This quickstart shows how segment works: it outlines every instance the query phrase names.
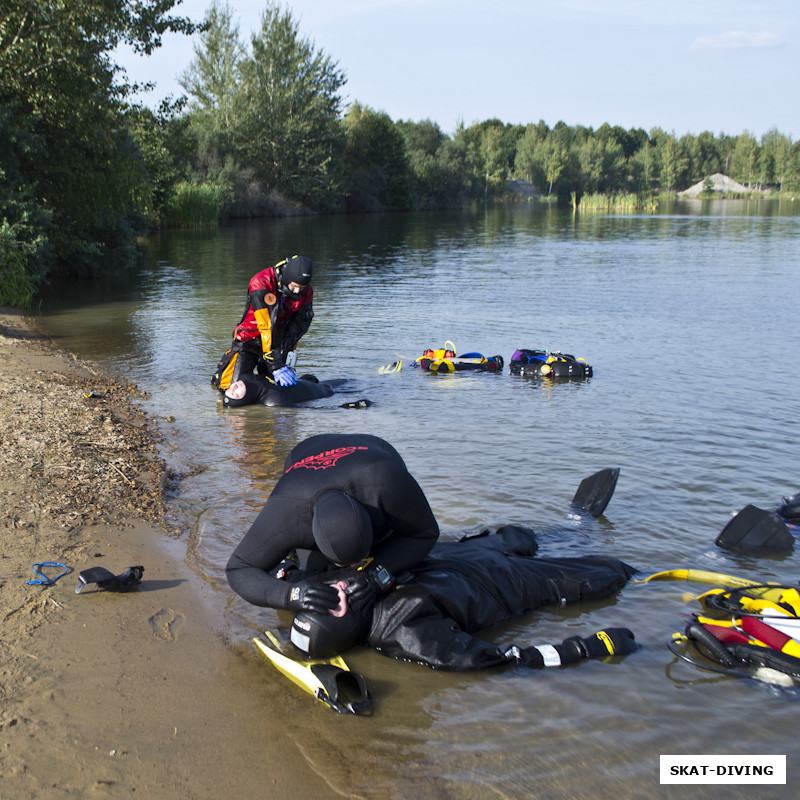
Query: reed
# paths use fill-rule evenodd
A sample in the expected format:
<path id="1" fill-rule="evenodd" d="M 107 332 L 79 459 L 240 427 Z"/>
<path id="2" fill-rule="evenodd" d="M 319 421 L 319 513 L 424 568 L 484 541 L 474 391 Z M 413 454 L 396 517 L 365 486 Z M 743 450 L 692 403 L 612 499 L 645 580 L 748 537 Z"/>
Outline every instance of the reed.
<path id="1" fill-rule="evenodd" d="M 658 199 L 652 196 L 648 196 L 631 193 L 614 193 L 610 194 L 600 193 L 587 193 L 582 196 L 577 206 L 577 210 L 586 211 L 626 211 L 630 212 L 639 211 L 653 212 L 658 210 Z M 573 207 L 575 207 L 575 197 L 573 192 Z"/>
<path id="2" fill-rule="evenodd" d="M 175 186 L 166 208 L 166 222 L 169 227 L 206 227 L 218 224 L 227 193 L 224 187 L 211 183 L 197 184 L 182 182 Z"/>
<path id="3" fill-rule="evenodd" d="M 9 306 L 29 311 L 33 305 L 33 301 L 37 286 L 36 281 L 29 272 L 27 259 L 24 253 L 17 249 L 0 242 L 0 306 Z"/>

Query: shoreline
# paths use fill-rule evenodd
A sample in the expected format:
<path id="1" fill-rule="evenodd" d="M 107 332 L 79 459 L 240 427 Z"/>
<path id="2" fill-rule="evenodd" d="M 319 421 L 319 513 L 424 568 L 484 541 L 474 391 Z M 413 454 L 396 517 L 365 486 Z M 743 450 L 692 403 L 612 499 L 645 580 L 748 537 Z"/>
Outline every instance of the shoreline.
<path id="1" fill-rule="evenodd" d="M 205 598 L 210 590 L 185 564 L 185 542 L 168 535 L 165 489 L 171 475 L 157 449 L 162 440 L 154 419 L 135 404 L 144 396 L 136 387 L 115 381 L 74 355 L 59 350 L 39 334 L 22 313 L 3 307 L 0 311 L 0 367 L 2 403 L 0 486 L 3 495 L 0 588 L 2 655 L 0 659 L 0 795 L 6 799 L 72 796 L 120 797 L 120 792 L 208 800 L 236 791 L 276 799 L 330 795 L 331 785 L 309 765 L 292 737 L 277 735 L 271 715 L 281 687 L 266 680 L 258 657 L 247 658 L 226 640 L 222 621 L 213 617 Z M 145 566 L 141 585 L 126 593 L 98 590 L 93 583 L 76 595 L 79 571 L 101 565 L 116 575 L 135 565 Z M 32 563 L 62 562 L 70 571 L 51 585 L 26 583 L 37 578 Z M 265 778 L 264 764 L 279 764 L 281 768 Z M 62 569 L 45 570 L 52 577 Z"/>

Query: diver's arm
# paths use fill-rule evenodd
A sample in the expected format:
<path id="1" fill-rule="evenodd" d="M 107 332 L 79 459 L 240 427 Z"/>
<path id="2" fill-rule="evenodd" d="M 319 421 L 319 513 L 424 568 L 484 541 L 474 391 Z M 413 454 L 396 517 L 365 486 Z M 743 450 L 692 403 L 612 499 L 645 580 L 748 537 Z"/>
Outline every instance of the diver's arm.
<path id="1" fill-rule="evenodd" d="M 301 303 L 293 313 L 286 319 L 274 326 L 272 341 L 273 353 L 280 351 L 280 358 L 282 363 L 286 363 L 290 352 L 295 350 L 301 338 L 308 330 L 314 317 L 313 304 L 313 288 L 309 285 L 301 293 L 299 297 Z"/>
<path id="2" fill-rule="evenodd" d="M 379 546 L 373 555 L 374 560 L 395 575 L 416 565 L 426 557 L 438 539 L 439 528 L 425 495 L 413 476 L 404 470 L 404 474 L 396 476 L 392 482 L 387 484 L 393 488 L 390 494 L 385 500 L 384 509 L 387 527 L 391 529 L 392 533 L 385 543 Z"/>
<path id="3" fill-rule="evenodd" d="M 278 299 L 276 293 L 267 289 L 258 289 L 250 293 L 250 300 L 257 326 L 261 339 L 262 351 L 266 359 L 272 359 L 275 369 L 283 366 L 279 348 L 273 346 L 273 334 L 274 322 L 278 312 Z"/>
<path id="4" fill-rule="evenodd" d="M 296 579 L 290 583 L 276 578 L 263 570 L 249 566 L 234 553 L 231 557 L 226 568 L 226 576 L 232 589 L 244 599 L 254 605 L 298 611 L 310 611 L 318 613 L 324 613 L 335 608 L 339 601 L 337 589 L 321 581 L 307 578 Z M 306 573 L 296 572 L 295 577 Z"/>
<path id="5" fill-rule="evenodd" d="M 298 540 L 292 523 L 297 515 L 295 505 L 290 501 L 280 498 L 273 493 L 245 535 L 234 550 L 226 567 L 226 577 L 231 588 L 244 599 L 253 605 L 289 609 L 290 584 L 276 577 L 276 571 L 282 560 L 294 549 L 308 545 Z"/>
<path id="6" fill-rule="evenodd" d="M 254 605 L 266 607 L 288 609 L 291 585 L 274 577 L 264 569 L 252 565 L 238 553 L 238 548 L 231 556 L 226 567 L 226 577 L 231 588 L 246 601 Z M 277 569 L 278 562 L 274 565 Z"/>

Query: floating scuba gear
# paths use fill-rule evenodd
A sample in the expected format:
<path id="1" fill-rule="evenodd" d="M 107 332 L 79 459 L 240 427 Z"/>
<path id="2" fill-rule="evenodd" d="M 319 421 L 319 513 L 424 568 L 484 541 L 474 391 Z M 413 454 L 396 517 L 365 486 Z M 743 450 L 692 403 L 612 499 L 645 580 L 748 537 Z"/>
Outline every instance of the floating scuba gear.
<path id="1" fill-rule="evenodd" d="M 426 349 L 421 356 L 414 361 L 414 366 L 418 366 L 423 370 L 439 374 L 446 374 L 461 371 L 485 371 L 497 373 L 502 371 L 504 364 L 502 356 L 498 355 L 486 357 L 479 353 L 473 351 L 457 357 L 455 346 L 452 341 L 446 340 L 442 349 Z"/>
<path id="2" fill-rule="evenodd" d="M 593 368 L 583 359 L 559 351 L 553 352 L 535 349 L 518 349 L 513 353 L 509 366 L 509 370 L 511 374 L 534 378 L 590 378 L 593 374 Z"/>
<path id="3" fill-rule="evenodd" d="M 782 498 L 782 504 L 775 510 L 777 514 L 789 523 L 795 522 L 800 523 L 800 492 L 789 498 Z"/>
<path id="4" fill-rule="evenodd" d="M 394 372 L 400 372 L 402 368 L 403 360 L 399 359 L 400 360 L 396 361 L 389 365 L 381 366 L 379 369 L 379 374 L 388 374 Z"/>
<path id="5" fill-rule="evenodd" d="M 762 583 L 732 576 L 697 570 L 673 570 L 649 576 L 642 583 L 652 580 L 695 580 L 704 583 L 717 583 L 717 587 L 696 598 L 707 615 L 693 614 L 683 632 L 674 634 L 667 646 L 675 656 L 700 668 L 739 677 L 747 677 L 778 685 L 793 685 L 796 680 L 800 683 L 800 594 L 797 587 L 770 583 Z"/>
<path id="6" fill-rule="evenodd" d="M 764 585 L 758 582 L 743 578 L 710 571 L 690 569 L 676 569 L 659 572 L 642 579 L 635 579 L 635 583 L 646 583 L 652 581 L 665 581 L 680 580 L 729 587 L 756 587 Z"/>
<path id="7" fill-rule="evenodd" d="M 115 576 L 112 572 L 102 567 L 98 566 L 90 568 L 79 573 L 79 584 L 74 592 L 79 593 L 89 584 L 96 583 L 98 588 L 113 591 L 124 592 L 141 583 L 144 566 L 131 566 L 125 572 Z"/>
<path id="8" fill-rule="evenodd" d="M 372 405 L 372 401 L 365 398 L 361 398 L 361 399 L 340 404 L 339 408 L 352 409 L 357 409 L 368 408 Z"/>
<path id="9" fill-rule="evenodd" d="M 264 631 L 264 637 L 254 637 L 254 643 L 261 653 L 283 674 L 299 687 L 339 713 L 348 713 L 360 715 L 371 715 L 373 711 L 373 702 L 363 677 L 358 673 L 351 671 L 345 661 L 338 656 L 329 659 L 297 658 L 296 653 L 289 653 L 288 648 L 292 646 L 284 644 L 277 636 L 286 637 L 285 631 L 279 628 L 278 632 Z"/>
<path id="10" fill-rule="evenodd" d="M 620 472 L 620 468 L 606 468 L 584 479 L 579 486 L 572 500 L 572 508 L 586 513 L 595 518 L 600 516 L 607 506 L 613 494 Z"/>

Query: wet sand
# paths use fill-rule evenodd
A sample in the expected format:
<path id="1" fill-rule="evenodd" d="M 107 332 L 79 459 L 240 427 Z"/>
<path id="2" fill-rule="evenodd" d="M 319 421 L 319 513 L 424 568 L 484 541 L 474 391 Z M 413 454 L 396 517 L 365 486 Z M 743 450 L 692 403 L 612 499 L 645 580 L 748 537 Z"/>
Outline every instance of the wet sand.
<path id="1" fill-rule="evenodd" d="M 167 525 L 163 491 L 170 477 L 158 451 L 158 426 L 137 406 L 138 389 L 112 381 L 90 365 L 40 339 L 21 313 L 0 308 L 0 440 L 0 491 L 2 495 L 0 565 L 0 798 L 137 797 L 202 799 L 236 795 L 279 799 L 335 796 L 329 784 L 311 768 L 287 730 L 287 721 L 273 718 L 279 684 L 265 679 L 263 663 L 230 644 L 208 598 L 208 587 L 186 567 L 183 544 Z M 79 571 L 100 565 L 118 575 L 134 564 L 145 566 L 142 585 L 126 593 L 98 591 L 93 583 L 76 595 Z M 61 562 L 71 571 L 51 586 L 26 583 L 37 578 L 30 566 L 37 562 Z"/>

